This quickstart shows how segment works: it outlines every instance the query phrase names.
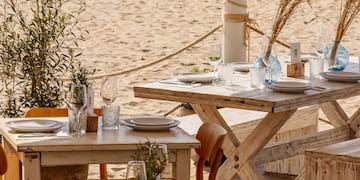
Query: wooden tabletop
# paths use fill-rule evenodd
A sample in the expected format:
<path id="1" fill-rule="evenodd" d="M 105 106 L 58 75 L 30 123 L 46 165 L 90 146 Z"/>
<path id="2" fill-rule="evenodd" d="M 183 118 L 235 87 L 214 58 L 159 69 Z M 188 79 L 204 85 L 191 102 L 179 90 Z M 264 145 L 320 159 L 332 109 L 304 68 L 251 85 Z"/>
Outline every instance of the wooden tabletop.
<path id="1" fill-rule="evenodd" d="M 50 151 L 61 151 L 102 150 L 134 150 L 138 144 L 148 141 L 167 144 L 168 149 L 187 149 L 199 146 L 199 141 L 192 136 L 188 134 L 178 127 L 172 128 L 168 131 L 155 132 L 143 131 L 135 131 L 128 127 L 120 124 L 119 130 L 114 130 L 102 131 L 100 127 L 98 132 L 88 132 L 79 138 L 73 137 L 54 137 L 27 139 L 22 139 L 16 138 L 16 134 L 12 133 L 9 127 L 4 124 L 8 121 L 14 120 L 16 119 L 0 119 L 0 132 L 14 148 L 17 152 L 27 152 Z M 68 122 L 66 118 L 44 118 L 47 119 L 52 119 L 60 121 L 64 123 L 64 131 L 66 131 Z"/>
<path id="2" fill-rule="evenodd" d="M 268 112 L 279 112 L 310 105 L 322 103 L 353 96 L 360 94 L 360 83 L 345 83 L 333 82 L 325 80 L 321 80 L 310 82 L 312 86 L 319 86 L 327 89 L 324 90 L 315 90 L 311 89 L 299 94 L 279 93 L 267 88 L 259 89 L 251 88 L 249 85 L 248 75 L 243 76 L 233 77 L 239 82 L 232 87 L 216 87 L 209 84 L 204 84 L 201 86 L 192 87 L 186 86 L 178 86 L 156 82 L 134 86 L 134 92 L 136 97 L 156 99 L 180 102 L 186 102 L 194 104 L 202 104 L 213 105 L 221 107 L 229 107 L 253 110 Z M 286 78 L 282 80 L 293 80 Z"/>

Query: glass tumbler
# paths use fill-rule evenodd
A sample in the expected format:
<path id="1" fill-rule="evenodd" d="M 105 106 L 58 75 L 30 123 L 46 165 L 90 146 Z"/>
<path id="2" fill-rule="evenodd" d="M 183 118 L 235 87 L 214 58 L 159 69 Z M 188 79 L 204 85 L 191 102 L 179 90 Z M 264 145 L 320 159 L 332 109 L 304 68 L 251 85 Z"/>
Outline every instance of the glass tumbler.
<path id="1" fill-rule="evenodd" d="M 147 180 L 146 170 L 144 161 L 129 161 L 127 167 L 126 176 L 126 180 Z"/>
<path id="2" fill-rule="evenodd" d="M 102 108 L 102 128 L 106 130 L 117 130 L 118 128 L 119 115 L 120 111 L 120 106 L 118 105 L 103 105 Z"/>
<path id="3" fill-rule="evenodd" d="M 250 86 L 253 88 L 263 88 L 264 86 L 265 80 L 265 76 L 266 68 L 264 67 L 251 67 L 249 68 L 250 80 Z"/>

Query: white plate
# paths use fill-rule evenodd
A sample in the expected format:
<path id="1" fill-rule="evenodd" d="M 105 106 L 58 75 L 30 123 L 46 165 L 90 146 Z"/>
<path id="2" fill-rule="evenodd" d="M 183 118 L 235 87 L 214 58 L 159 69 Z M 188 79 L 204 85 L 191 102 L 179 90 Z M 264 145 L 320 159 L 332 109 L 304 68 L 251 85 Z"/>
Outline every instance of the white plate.
<path id="1" fill-rule="evenodd" d="M 344 78 L 360 78 L 360 73 L 352 72 L 345 72 L 342 71 L 338 72 L 325 72 L 323 73 L 327 76 L 337 77 Z"/>
<path id="2" fill-rule="evenodd" d="M 304 87 L 294 87 L 290 88 L 286 87 L 277 87 L 273 85 L 269 85 L 268 87 L 274 91 L 276 92 L 291 93 L 305 93 L 303 92 L 307 90 L 310 89 L 310 86 Z"/>
<path id="3" fill-rule="evenodd" d="M 170 125 L 176 122 L 172 119 L 168 119 L 163 117 L 136 117 L 134 118 L 130 118 L 128 122 L 138 125 L 149 126 L 165 126 Z"/>
<path id="4" fill-rule="evenodd" d="M 280 82 L 276 82 L 271 84 L 275 87 L 284 88 L 305 88 L 310 87 L 310 84 L 306 83 L 299 82 L 287 81 L 284 81 Z"/>
<path id="5" fill-rule="evenodd" d="M 150 131 L 168 131 L 170 128 L 178 126 L 180 123 L 180 121 L 176 120 L 174 120 L 174 123 L 167 125 L 152 126 L 144 125 L 140 125 L 134 124 L 130 122 L 130 119 L 124 119 L 126 120 L 121 120 L 120 122 L 125 125 L 135 130 Z"/>
<path id="6" fill-rule="evenodd" d="M 173 76 L 178 80 L 184 82 L 190 82 L 207 83 L 212 82 L 215 77 L 214 78 L 214 73 L 178 73 Z"/>
<path id="7" fill-rule="evenodd" d="M 38 119 L 28 119 L 24 120 L 20 120 L 10 121 L 5 124 L 11 129 L 17 132 L 51 132 L 56 130 L 64 126 L 64 124 L 60 122 L 52 120 Z"/>
<path id="8" fill-rule="evenodd" d="M 249 72 L 249 68 L 252 67 L 253 64 L 251 63 L 242 63 L 238 62 L 240 63 L 233 63 L 232 66 L 234 71 L 245 72 Z"/>
<path id="9" fill-rule="evenodd" d="M 343 82 L 353 83 L 357 83 L 358 81 L 359 79 L 360 81 L 360 77 L 340 77 L 328 75 L 326 74 L 328 73 L 324 72 L 319 74 L 321 75 L 321 76 L 326 79 L 330 81 Z"/>

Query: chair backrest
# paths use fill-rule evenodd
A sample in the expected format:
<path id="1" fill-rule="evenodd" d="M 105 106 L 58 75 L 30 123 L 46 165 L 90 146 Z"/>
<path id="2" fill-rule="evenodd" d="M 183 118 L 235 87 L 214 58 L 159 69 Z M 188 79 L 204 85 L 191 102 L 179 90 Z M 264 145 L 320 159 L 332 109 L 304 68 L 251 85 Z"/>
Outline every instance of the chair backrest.
<path id="1" fill-rule="evenodd" d="M 66 117 L 68 116 L 68 112 L 67 108 L 48 108 L 39 107 L 35 108 L 32 108 L 27 111 L 24 116 L 27 117 Z M 97 108 L 94 108 L 94 113 L 99 116 L 101 116 L 101 109 Z"/>
<path id="2" fill-rule="evenodd" d="M 210 168 L 209 180 L 214 180 L 216 176 L 218 168 L 220 167 L 221 162 L 223 155 L 223 151 L 221 147 L 224 141 L 226 134 L 227 133 L 225 129 L 218 125 L 214 123 L 205 123 L 203 124 L 202 124 L 197 133 L 196 138 L 200 141 L 201 145 L 200 147 L 195 149 L 200 158 L 197 164 L 196 171 L 196 179 L 199 180 L 203 180 L 203 169 L 205 161 L 208 161 Z"/>
<path id="3" fill-rule="evenodd" d="M 4 175 L 6 173 L 7 169 L 7 161 L 5 153 L 3 148 L 0 144 L 0 175 Z"/>

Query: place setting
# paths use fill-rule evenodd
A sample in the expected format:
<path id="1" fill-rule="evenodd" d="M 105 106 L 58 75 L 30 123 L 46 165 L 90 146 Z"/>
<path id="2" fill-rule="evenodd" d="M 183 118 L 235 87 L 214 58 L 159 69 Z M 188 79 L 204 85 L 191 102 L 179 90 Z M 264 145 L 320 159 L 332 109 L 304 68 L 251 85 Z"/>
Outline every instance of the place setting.
<path id="1" fill-rule="evenodd" d="M 6 126 L 10 128 L 10 132 L 13 134 L 16 139 L 32 139 L 61 137 L 68 136 L 66 133 L 62 132 L 62 130 L 65 125 L 64 123 L 59 121 L 47 119 L 26 119 L 22 120 L 15 120 L 6 122 Z"/>
<path id="2" fill-rule="evenodd" d="M 171 128 L 178 126 L 180 123 L 180 121 L 174 119 L 170 119 L 165 117 L 159 116 L 139 116 L 141 117 L 136 117 L 128 118 L 120 120 L 120 123 L 133 129 L 133 130 L 148 131 L 167 131 Z"/>
<path id="3" fill-rule="evenodd" d="M 319 74 L 323 77 L 323 78 L 328 80 L 329 81 L 341 82 L 352 83 L 357 83 L 360 78 L 360 73 L 356 72 L 350 72 L 338 71 L 334 71 L 332 72 L 323 72 Z"/>

